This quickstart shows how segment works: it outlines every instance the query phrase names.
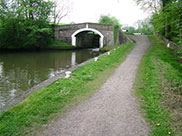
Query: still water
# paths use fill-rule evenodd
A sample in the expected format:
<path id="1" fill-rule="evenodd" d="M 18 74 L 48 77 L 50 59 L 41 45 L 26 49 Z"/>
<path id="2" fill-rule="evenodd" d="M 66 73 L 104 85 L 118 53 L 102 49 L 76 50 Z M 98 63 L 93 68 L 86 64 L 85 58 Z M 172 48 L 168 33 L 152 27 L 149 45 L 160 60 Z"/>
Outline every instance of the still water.
<path id="1" fill-rule="evenodd" d="M 79 64 L 89 59 L 99 55 L 99 52 L 94 52 L 91 50 L 79 50 L 75 51 L 52 51 L 32 52 L 10 53 L 0 53 L 0 113 L 4 110 L 14 104 L 12 102 L 15 97 L 19 96 L 22 92 L 27 90 L 40 83 L 43 81 L 55 76 L 55 75 L 60 73 L 64 71 L 64 70 L 73 66 L 74 65 Z"/>

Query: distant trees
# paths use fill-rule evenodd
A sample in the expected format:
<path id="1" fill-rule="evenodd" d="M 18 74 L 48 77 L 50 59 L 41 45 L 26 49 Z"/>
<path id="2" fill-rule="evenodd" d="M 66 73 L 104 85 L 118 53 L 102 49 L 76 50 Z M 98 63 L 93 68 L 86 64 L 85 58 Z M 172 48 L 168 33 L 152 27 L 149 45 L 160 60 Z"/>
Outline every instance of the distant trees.
<path id="1" fill-rule="evenodd" d="M 126 25 L 128 26 L 123 26 L 122 30 L 123 29 L 124 30 L 129 34 L 138 33 L 138 32 L 134 26 L 130 26 Z"/>
<path id="2" fill-rule="evenodd" d="M 139 21 L 136 22 L 137 26 L 137 30 L 138 32 L 143 34 L 148 35 L 153 33 L 153 28 L 150 21 L 150 18 L 146 18 L 146 19 Z"/>
<path id="3" fill-rule="evenodd" d="M 150 22 L 150 20 L 151 19 L 147 18 L 143 20 L 139 20 L 135 23 L 135 27 L 131 26 L 123 26 L 122 30 L 123 28 L 123 30 L 127 30 L 127 33 L 131 34 L 136 33 L 140 33 L 146 35 L 154 34 L 153 33 L 153 28 Z"/>
<path id="4" fill-rule="evenodd" d="M 114 43 L 116 43 L 117 38 L 118 34 L 118 30 L 121 29 L 122 26 L 117 18 L 110 15 L 101 15 L 99 21 L 100 24 L 112 24 L 114 27 L 114 31 L 113 29 L 114 33 Z"/>

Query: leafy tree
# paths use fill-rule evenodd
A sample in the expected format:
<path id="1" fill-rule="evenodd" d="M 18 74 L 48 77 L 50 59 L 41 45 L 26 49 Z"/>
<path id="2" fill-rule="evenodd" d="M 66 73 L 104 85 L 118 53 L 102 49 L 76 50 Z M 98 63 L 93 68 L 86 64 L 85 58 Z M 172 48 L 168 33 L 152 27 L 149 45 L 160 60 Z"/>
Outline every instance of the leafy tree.
<path id="1" fill-rule="evenodd" d="M 0 18 L 0 48 L 6 48 L 4 49 L 15 48 L 39 48 L 43 46 L 48 45 L 51 39 L 52 35 L 52 29 L 49 24 L 49 15 L 50 15 L 52 11 L 53 3 L 49 1 L 39 0 L 3 0 L 0 4 L 1 8 L 0 13 L 1 17 Z"/>
<path id="2" fill-rule="evenodd" d="M 152 17 L 152 23 L 154 27 L 154 30 L 160 34 L 160 35 L 164 36 L 170 40 L 171 40 L 177 43 L 181 44 L 182 42 L 182 36 L 181 38 L 182 32 L 182 12 L 181 1 L 176 1 L 178 2 L 172 2 L 168 4 L 158 13 L 154 13 Z M 167 29 L 168 33 L 166 35 L 166 27 L 168 27 Z M 167 11 L 168 12 L 163 12 L 163 11 Z M 167 17 L 167 21 L 166 19 Z"/>
<path id="3" fill-rule="evenodd" d="M 114 31 L 113 29 L 114 33 L 114 43 L 116 43 L 117 38 L 118 34 L 118 30 L 121 29 L 121 25 L 122 26 L 117 18 L 110 15 L 101 15 L 99 21 L 100 24 L 110 24 L 114 25 Z"/>
<path id="4" fill-rule="evenodd" d="M 152 20 L 151 20 L 154 30 L 154 31 L 167 38 L 177 43 L 182 44 L 182 0 L 149 0 L 151 1 L 145 0 L 136 0 L 137 3 L 142 6 L 143 5 L 149 5 L 147 6 L 152 8 L 148 8 L 152 11 Z M 154 6 L 155 4 L 153 3 L 158 3 L 157 10 L 151 10 L 156 6 Z"/>
<path id="5" fill-rule="evenodd" d="M 145 35 L 149 35 L 153 33 L 153 28 L 150 22 L 150 18 L 147 18 L 143 20 L 139 20 L 135 23 L 135 27 L 133 26 L 129 26 L 127 25 L 122 28 L 124 31 L 125 29 L 128 34 L 140 33 Z"/>
<path id="6" fill-rule="evenodd" d="M 151 23 L 150 24 L 150 20 L 151 19 L 147 18 L 143 20 L 140 20 L 136 22 L 138 26 L 137 31 L 138 32 L 143 34 L 148 35 L 153 33 L 153 29 Z"/>

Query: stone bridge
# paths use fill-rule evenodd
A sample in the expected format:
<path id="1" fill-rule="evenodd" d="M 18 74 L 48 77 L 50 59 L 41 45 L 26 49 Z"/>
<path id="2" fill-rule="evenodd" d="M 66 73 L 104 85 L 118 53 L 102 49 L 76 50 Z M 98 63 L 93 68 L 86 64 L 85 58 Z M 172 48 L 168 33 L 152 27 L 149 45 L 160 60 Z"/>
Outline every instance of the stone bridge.
<path id="1" fill-rule="evenodd" d="M 104 46 L 113 46 L 114 44 L 114 40 L 113 25 L 104 24 L 90 23 L 80 23 L 80 24 L 62 25 L 56 25 L 54 31 L 55 29 L 55 39 L 59 41 L 61 41 L 72 44 L 73 46 L 80 47 L 92 47 L 101 48 Z M 118 32 L 117 44 L 122 44 L 120 43 L 128 41 L 126 40 L 128 39 L 124 38 L 125 40 L 123 41 L 123 37 L 118 37 L 121 36 L 121 31 Z"/>

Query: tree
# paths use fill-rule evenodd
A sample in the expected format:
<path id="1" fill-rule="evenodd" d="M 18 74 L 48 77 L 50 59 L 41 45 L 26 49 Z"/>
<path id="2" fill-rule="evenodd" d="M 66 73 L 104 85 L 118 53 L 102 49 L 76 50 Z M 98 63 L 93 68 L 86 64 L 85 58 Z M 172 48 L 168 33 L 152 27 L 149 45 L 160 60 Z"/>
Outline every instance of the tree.
<path id="1" fill-rule="evenodd" d="M 124 31 L 125 29 L 128 34 L 132 34 L 137 32 L 136 28 L 132 26 L 127 26 L 129 25 L 125 26 L 122 28 Z"/>
<path id="2" fill-rule="evenodd" d="M 54 25 L 55 24 L 59 24 L 62 18 L 66 17 L 71 11 L 71 4 L 70 0 L 53 0 L 54 5 L 52 15 Z"/>
<path id="3" fill-rule="evenodd" d="M 142 5 L 147 5 L 152 13 L 152 19 L 151 21 L 155 32 L 159 33 L 162 36 L 177 43 L 182 43 L 182 0 L 149 0 L 151 1 L 145 0 L 136 0 L 137 4 L 138 4 L 143 7 Z M 156 9 L 155 3 L 159 3 L 156 5 L 159 5 L 156 11 L 152 9 Z"/>
<path id="4" fill-rule="evenodd" d="M 150 22 L 150 18 L 146 18 L 146 19 L 138 21 L 137 22 L 138 27 L 137 30 L 138 32 L 146 35 L 154 33 L 153 32 L 153 30 L 152 26 Z"/>
<path id="5" fill-rule="evenodd" d="M 100 24 L 108 24 L 117 25 L 121 27 L 121 25 L 118 19 L 117 18 L 110 15 L 101 15 L 99 21 Z"/>
<path id="6" fill-rule="evenodd" d="M 99 21 L 100 24 L 112 24 L 114 27 L 114 31 L 113 29 L 114 33 L 114 43 L 116 43 L 117 38 L 118 34 L 118 30 L 121 29 L 121 25 L 122 26 L 117 18 L 110 15 L 101 15 Z"/>
<path id="7" fill-rule="evenodd" d="M 135 0 L 137 4 L 141 6 L 142 8 L 143 9 L 153 13 L 156 12 L 158 12 L 160 10 L 161 6 L 162 5 L 161 0 L 149 0 L 151 1 L 147 0 Z"/>
<path id="8" fill-rule="evenodd" d="M 0 4 L 2 8 L 0 12 L 1 17 L 0 18 L 1 25 L 0 26 L 0 48 L 6 48 L 4 49 L 11 48 L 39 48 L 48 44 L 49 43 L 52 36 L 51 31 L 52 33 L 52 29 L 50 28 L 49 21 L 49 15 L 51 14 L 53 6 L 53 3 L 49 1 L 39 0 L 2 0 L 2 3 Z"/>

